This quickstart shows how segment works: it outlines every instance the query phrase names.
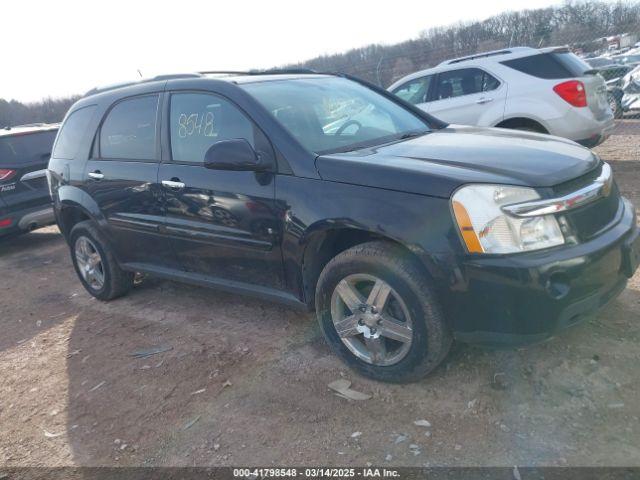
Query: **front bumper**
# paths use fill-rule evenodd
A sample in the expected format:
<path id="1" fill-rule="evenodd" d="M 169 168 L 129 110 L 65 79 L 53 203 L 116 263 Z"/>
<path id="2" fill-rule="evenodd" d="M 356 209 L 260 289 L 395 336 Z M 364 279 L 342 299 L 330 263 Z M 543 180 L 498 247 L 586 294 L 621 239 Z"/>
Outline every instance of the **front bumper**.
<path id="1" fill-rule="evenodd" d="M 586 243 L 517 255 L 486 257 L 466 257 L 458 263 L 456 284 L 448 292 L 444 306 L 448 317 L 452 320 L 455 338 L 462 341 L 495 345 L 530 343 L 544 340 L 560 330 L 577 323 L 591 315 L 618 295 L 625 287 L 628 279 L 636 271 L 640 257 L 640 231 L 636 225 L 635 209 L 627 200 L 621 199 L 623 211 L 618 224 Z"/>

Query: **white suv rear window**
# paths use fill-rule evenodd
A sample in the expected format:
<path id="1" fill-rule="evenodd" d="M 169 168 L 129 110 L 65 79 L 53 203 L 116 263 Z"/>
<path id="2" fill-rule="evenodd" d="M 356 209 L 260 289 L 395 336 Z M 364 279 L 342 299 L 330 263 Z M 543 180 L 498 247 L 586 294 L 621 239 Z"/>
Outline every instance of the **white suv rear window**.
<path id="1" fill-rule="evenodd" d="M 555 52 L 543 53 L 500 62 L 504 65 L 529 75 L 544 79 L 560 79 L 578 77 L 584 76 L 586 72 L 591 70 L 590 66 L 571 52 Z"/>

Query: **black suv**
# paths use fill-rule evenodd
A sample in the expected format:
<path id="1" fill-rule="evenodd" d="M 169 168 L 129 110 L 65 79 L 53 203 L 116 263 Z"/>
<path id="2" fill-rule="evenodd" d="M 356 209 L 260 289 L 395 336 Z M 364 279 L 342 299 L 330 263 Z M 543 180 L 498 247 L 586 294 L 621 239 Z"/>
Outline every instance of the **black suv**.
<path id="1" fill-rule="evenodd" d="M 448 352 L 453 339 L 493 344 L 530 342 L 543 339 L 589 314 L 620 293 L 637 267 L 640 247 L 634 207 L 620 196 L 609 166 L 589 150 L 569 141 L 534 133 L 447 125 L 375 86 L 345 76 L 292 73 L 164 76 L 139 83 L 92 91 L 72 107 L 62 126 L 48 170 L 58 223 L 70 246 L 73 263 L 83 285 L 96 298 L 108 301 L 129 291 L 136 272 L 258 296 L 315 311 L 324 333 L 335 352 L 361 373 L 385 381 L 413 381 L 435 368 Z"/>
<path id="2" fill-rule="evenodd" d="M 58 129 L 58 125 L 50 124 L 30 124 L 0 129 L 0 237 L 32 230 L 55 222 L 51 199 L 46 178 L 47 165 Z"/>

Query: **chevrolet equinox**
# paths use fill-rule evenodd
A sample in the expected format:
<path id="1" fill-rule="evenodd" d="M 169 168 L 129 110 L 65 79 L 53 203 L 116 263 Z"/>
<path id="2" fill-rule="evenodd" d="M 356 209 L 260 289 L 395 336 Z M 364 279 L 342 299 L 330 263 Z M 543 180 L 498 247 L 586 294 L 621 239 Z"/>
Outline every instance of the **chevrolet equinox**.
<path id="1" fill-rule="evenodd" d="M 140 82 L 92 90 L 71 108 L 56 139 L 48 172 L 57 223 L 69 244 L 74 267 L 87 292 L 101 300 L 111 300 L 131 290 L 136 272 L 260 297 L 315 311 L 322 330 L 333 351 L 360 373 L 382 381 L 404 382 L 419 379 L 434 369 L 444 358 L 454 340 L 497 345 L 540 341 L 581 320 L 619 294 L 638 265 L 640 247 L 634 207 L 620 195 L 609 166 L 589 150 L 573 142 L 539 133 L 448 125 L 382 89 L 350 77 L 301 71 L 254 73 L 207 73 L 163 76 Z"/>

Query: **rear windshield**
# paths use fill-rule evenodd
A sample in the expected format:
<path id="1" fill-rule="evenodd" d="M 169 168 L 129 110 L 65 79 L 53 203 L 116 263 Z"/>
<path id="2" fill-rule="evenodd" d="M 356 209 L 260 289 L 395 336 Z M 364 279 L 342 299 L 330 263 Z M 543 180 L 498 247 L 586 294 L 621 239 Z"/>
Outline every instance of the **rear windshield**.
<path id="1" fill-rule="evenodd" d="M 588 64 L 571 52 L 549 52 L 500 62 L 504 65 L 529 75 L 544 79 L 563 79 L 583 76 L 592 69 Z"/>
<path id="2" fill-rule="evenodd" d="M 27 163 L 46 162 L 51 154 L 52 146 L 56 136 L 57 130 L 13 135 L 0 137 L 0 165 Z"/>

